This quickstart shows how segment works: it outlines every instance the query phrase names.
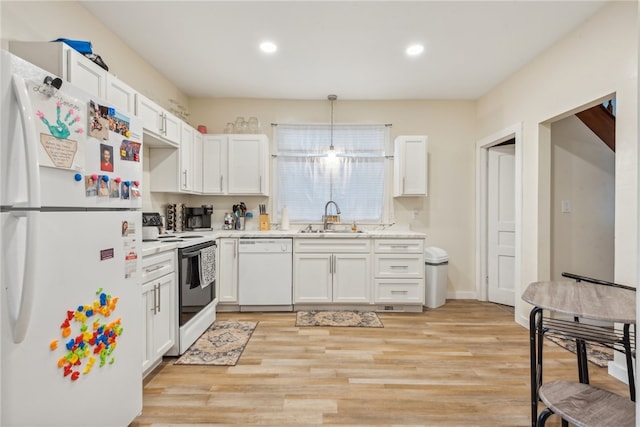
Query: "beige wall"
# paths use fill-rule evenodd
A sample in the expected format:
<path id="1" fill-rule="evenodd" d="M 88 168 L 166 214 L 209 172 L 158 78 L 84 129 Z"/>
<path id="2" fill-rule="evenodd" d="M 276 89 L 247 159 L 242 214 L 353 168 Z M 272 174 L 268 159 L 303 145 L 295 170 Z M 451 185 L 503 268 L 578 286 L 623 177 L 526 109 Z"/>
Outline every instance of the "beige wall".
<path id="1" fill-rule="evenodd" d="M 549 123 L 613 94 L 617 97 L 617 141 L 615 183 L 615 281 L 636 286 L 638 277 L 638 221 L 637 78 L 638 27 L 636 2 L 617 2 L 609 5 L 578 29 L 477 101 L 478 139 L 518 123 L 523 123 L 523 183 L 522 282 L 517 284 L 516 295 L 520 294 L 529 282 L 550 278 L 550 140 Z M 529 307 L 516 297 L 516 319 L 526 325 Z"/>
<path id="2" fill-rule="evenodd" d="M 174 85 L 143 60 L 138 53 L 133 51 L 117 36 L 97 21 L 84 7 L 73 1 L 9 1 L 1 0 L 0 5 L 0 26 L 1 48 L 8 50 L 8 40 L 29 41 L 49 41 L 61 38 L 91 41 L 93 53 L 99 54 L 108 66 L 109 71 L 141 93 L 167 109 L 171 107 L 168 99 L 174 99 L 187 106 L 187 99 Z"/>
<path id="3" fill-rule="evenodd" d="M 615 153 L 574 115 L 551 124 L 551 280 L 562 280 L 561 272 L 568 272 L 609 281 L 614 280 L 614 251 Z M 562 212 L 562 200 L 570 201 L 571 207 L 570 212 Z"/>

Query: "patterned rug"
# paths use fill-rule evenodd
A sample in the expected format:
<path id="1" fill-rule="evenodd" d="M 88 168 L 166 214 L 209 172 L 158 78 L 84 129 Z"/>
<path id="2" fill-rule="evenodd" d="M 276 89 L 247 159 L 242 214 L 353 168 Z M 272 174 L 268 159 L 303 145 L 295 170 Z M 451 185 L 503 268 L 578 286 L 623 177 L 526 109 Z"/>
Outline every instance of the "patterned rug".
<path id="1" fill-rule="evenodd" d="M 296 326 L 325 326 L 348 327 L 375 327 L 380 328 L 384 327 L 382 323 L 375 312 L 363 311 L 297 311 Z"/>
<path id="2" fill-rule="evenodd" d="M 234 366 L 237 362 L 241 355 L 257 325 L 257 322 L 241 321 L 230 320 L 232 321 L 217 321 L 174 363 L 176 364 Z"/>
<path id="3" fill-rule="evenodd" d="M 613 360 L 613 350 L 599 345 L 595 346 L 588 343 L 586 345 L 588 361 L 600 367 L 608 367 L 608 362 Z M 545 338 L 563 348 L 575 354 L 576 352 L 576 345 L 575 340 L 560 337 L 553 335 L 545 335 Z"/>

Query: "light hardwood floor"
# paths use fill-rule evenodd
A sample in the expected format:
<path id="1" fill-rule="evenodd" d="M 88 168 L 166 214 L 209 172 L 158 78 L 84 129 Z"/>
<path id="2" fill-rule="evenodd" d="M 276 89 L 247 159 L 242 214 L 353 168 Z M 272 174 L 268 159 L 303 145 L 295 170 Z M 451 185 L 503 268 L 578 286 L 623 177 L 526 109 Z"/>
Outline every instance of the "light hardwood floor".
<path id="1" fill-rule="evenodd" d="M 164 363 L 145 380 L 143 413 L 129 427 L 241 425 L 303 426 L 307 425 L 414 426 L 530 426 L 529 331 L 514 322 L 512 308 L 490 303 L 465 300 L 450 300 L 443 307 L 418 313 L 378 313 L 385 328 L 295 327 L 295 313 L 218 313 L 218 319 L 254 320 L 260 322 L 237 364 L 232 367 L 173 365 L 174 358 L 165 358 Z M 547 341 L 545 348 L 545 381 L 556 379 L 577 380 L 576 358 L 573 354 Z M 607 369 L 590 364 L 591 383 L 628 397 L 628 387 L 607 374 Z M 546 425 L 559 426 L 558 417 L 552 417 Z"/>

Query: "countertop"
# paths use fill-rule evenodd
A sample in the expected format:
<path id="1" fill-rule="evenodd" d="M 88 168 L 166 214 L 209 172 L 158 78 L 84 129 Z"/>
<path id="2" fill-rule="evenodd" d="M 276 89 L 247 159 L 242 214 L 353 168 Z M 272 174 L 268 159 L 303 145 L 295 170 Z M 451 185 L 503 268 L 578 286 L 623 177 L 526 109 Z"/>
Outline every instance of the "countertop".
<path id="1" fill-rule="evenodd" d="M 258 230 L 232 230 L 192 231 L 174 234 L 176 238 L 186 235 L 196 235 L 203 236 L 203 239 L 214 240 L 218 238 L 297 238 L 330 239 L 343 239 L 347 238 L 368 239 L 382 238 L 389 239 L 423 239 L 427 236 L 424 233 L 416 232 L 400 228 L 391 227 L 383 230 L 365 230 L 361 232 L 333 232 L 321 233 L 315 232 L 307 233 L 303 233 L 296 229 L 287 231 L 277 230 L 262 231 Z M 142 242 L 142 257 L 174 249 L 179 246 L 179 242 L 172 242 L 152 241 L 152 242 Z M 198 243 L 192 240 L 191 243 Z"/>

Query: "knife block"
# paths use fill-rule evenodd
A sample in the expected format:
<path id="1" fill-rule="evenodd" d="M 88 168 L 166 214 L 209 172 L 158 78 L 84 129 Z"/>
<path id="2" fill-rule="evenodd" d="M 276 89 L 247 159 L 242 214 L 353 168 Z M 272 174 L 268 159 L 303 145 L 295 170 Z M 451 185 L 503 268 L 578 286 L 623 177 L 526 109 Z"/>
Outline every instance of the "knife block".
<path id="1" fill-rule="evenodd" d="M 270 230 L 270 223 L 269 214 L 260 214 L 259 217 L 259 230 L 262 231 L 266 231 Z"/>

